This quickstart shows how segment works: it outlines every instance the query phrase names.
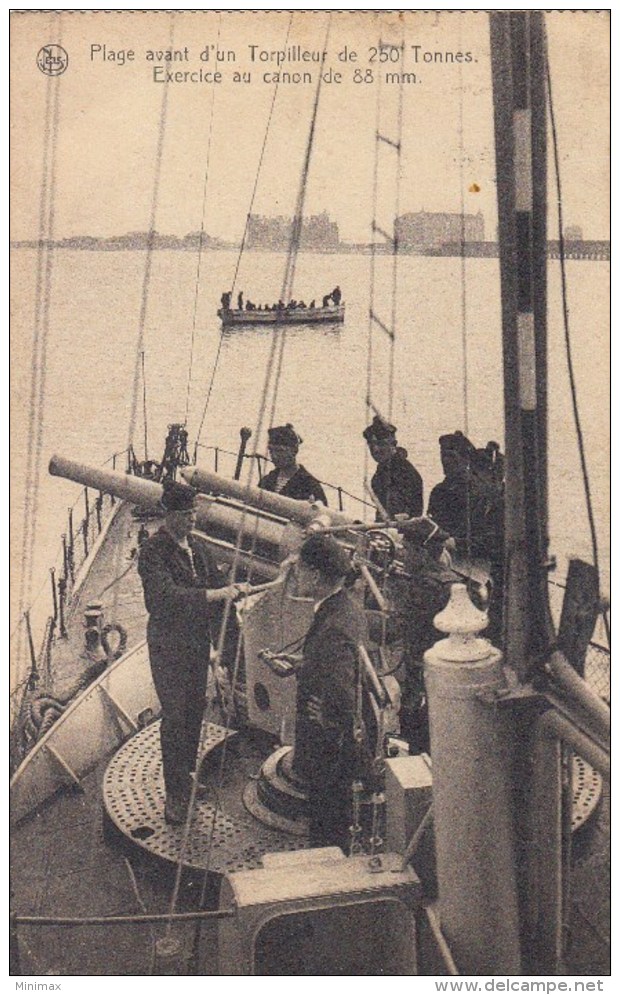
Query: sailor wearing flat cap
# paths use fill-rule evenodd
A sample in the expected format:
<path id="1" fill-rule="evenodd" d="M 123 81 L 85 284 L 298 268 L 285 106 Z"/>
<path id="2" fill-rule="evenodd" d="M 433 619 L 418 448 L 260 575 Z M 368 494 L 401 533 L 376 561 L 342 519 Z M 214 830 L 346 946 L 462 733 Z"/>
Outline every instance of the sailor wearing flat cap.
<path id="1" fill-rule="evenodd" d="M 247 585 L 227 585 L 208 549 L 191 534 L 196 518 L 194 488 L 169 480 L 164 485 L 161 503 L 165 512 L 164 522 L 158 531 L 141 546 L 138 564 L 148 614 L 147 639 L 152 676 L 162 709 L 161 745 L 166 796 L 165 817 L 170 824 L 182 824 L 186 815 L 192 783 L 191 774 L 195 770 L 205 698 L 214 613 L 218 605 L 243 593 Z"/>
<path id="2" fill-rule="evenodd" d="M 263 489 L 274 492 L 293 499 L 309 501 L 320 501 L 327 506 L 327 499 L 320 482 L 307 471 L 304 466 L 297 462 L 297 456 L 302 440 L 291 424 L 273 427 L 268 430 L 268 451 L 275 468 L 260 479 L 258 486 Z"/>
<path id="3" fill-rule="evenodd" d="M 295 569 L 296 588 L 299 596 L 312 598 L 315 603 L 314 619 L 304 641 L 302 666 L 298 672 L 294 772 L 307 783 L 310 818 L 310 839 L 313 846 L 337 845 L 348 853 L 352 815 L 352 784 L 354 779 L 363 779 L 368 757 L 375 753 L 356 741 L 356 696 L 359 668 L 358 645 L 368 642 L 364 609 L 343 586 L 352 565 L 346 550 L 332 537 L 314 533 L 302 546 Z M 362 731 L 371 730 L 372 716 L 365 687 Z"/>
<path id="4" fill-rule="evenodd" d="M 396 436 L 397 428 L 376 414 L 372 422 L 363 432 L 371 455 L 378 465 L 371 481 L 371 488 L 385 514 L 391 519 L 398 515 L 409 517 L 417 517 L 423 514 L 423 482 L 418 470 L 407 460 L 407 451 L 397 444 Z M 381 520 L 382 516 L 378 511 L 377 518 Z"/>

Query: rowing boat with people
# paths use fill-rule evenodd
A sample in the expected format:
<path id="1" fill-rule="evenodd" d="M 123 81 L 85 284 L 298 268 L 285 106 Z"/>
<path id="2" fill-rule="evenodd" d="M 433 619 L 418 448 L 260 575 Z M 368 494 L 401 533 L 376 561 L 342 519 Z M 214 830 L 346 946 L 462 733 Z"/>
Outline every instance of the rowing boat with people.
<path id="1" fill-rule="evenodd" d="M 218 309 L 217 314 L 221 321 L 223 328 L 242 326 L 267 326 L 276 325 L 281 326 L 315 324 L 328 324 L 343 323 L 345 319 L 345 303 L 336 306 L 318 307 L 287 307 L 268 309 Z"/>
<path id="2" fill-rule="evenodd" d="M 146 253 L 132 408 L 144 400 L 144 453 L 136 459 L 136 409 L 132 412 L 126 465 L 111 468 L 55 455 L 48 464 L 56 486 L 76 482 L 85 519 L 70 514 L 59 568 L 51 573 L 52 604 L 40 652 L 36 652 L 29 609 L 20 621 L 24 659 L 12 697 L 14 764 L 11 785 L 13 883 L 12 950 L 14 974 L 471 975 L 554 975 L 576 966 L 587 900 L 574 892 L 577 847 L 584 823 L 603 833 L 609 761 L 607 689 L 593 688 L 593 656 L 609 676 L 610 645 L 592 646 L 593 629 L 606 630 L 593 526 L 591 563 L 572 561 L 558 624 L 551 614 L 547 514 L 546 226 L 546 41 L 542 13 L 491 13 L 505 400 L 505 469 L 498 450 L 485 451 L 506 508 L 500 580 L 449 557 L 449 541 L 428 518 L 389 517 L 364 476 L 354 503 L 342 487 L 328 491 L 329 507 L 256 487 L 266 464 L 260 446 L 288 379 L 290 398 L 322 380 L 305 366 L 292 381 L 284 355 L 286 324 L 344 322 L 344 307 L 219 310 L 222 327 L 268 324 L 274 333 L 263 392 L 254 406 L 247 393 L 257 380 L 250 357 L 223 391 L 228 415 L 259 409 L 253 433 L 243 428 L 238 453 L 199 444 L 219 355 L 190 458 L 186 420 L 170 424 L 161 460 L 148 459 L 144 335 L 154 298 L 161 308 L 164 285 L 179 313 L 184 291 L 168 277 L 153 293 L 153 258 Z M 336 541 L 350 561 L 353 591 L 369 622 L 368 647 L 360 643 L 355 692 L 356 733 L 362 730 L 362 688 L 370 689 L 379 780 L 372 791 L 354 783 L 349 852 L 309 846 L 309 791 L 295 764 L 297 701 L 287 657 L 304 645 L 315 608 L 296 588 L 291 567 L 307 540 L 317 535 Z M 208 679 L 193 793 L 182 825 L 166 821 L 161 748 L 161 705 L 151 671 L 143 590 L 137 568 L 143 547 L 162 524 L 166 483 L 184 481 L 196 491 L 192 547 L 210 553 L 230 582 L 250 585 L 246 600 L 222 615 L 215 650 L 204 661 Z M 394 398 L 395 349 L 420 331 L 409 299 L 398 309 L 398 253 L 371 256 L 367 380 L 357 368 L 358 428 L 381 410 L 413 433 L 419 406 Z M 375 127 L 375 158 L 390 154 L 400 183 L 404 117 L 398 108 L 390 135 Z M 430 736 L 430 749 L 417 749 L 404 738 L 402 707 L 416 679 L 416 721 Z M 49 295 L 36 313 L 42 336 L 50 306 L 51 249 L 42 243 L 37 276 Z M 403 52 L 405 18 L 381 22 L 381 50 Z M 427 650 L 413 659 L 403 649 L 421 619 L 433 631 Z M 420 564 L 428 564 L 443 604 L 419 598 Z M 280 297 L 291 300 L 298 245 L 291 243 Z M 374 203 L 371 231 L 397 247 L 397 228 L 386 225 Z M 183 401 L 184 390 L 171 390 L 169 365 L 154 408 Z M 339 335 L 311 337 L 331 349 L 327 362 L 342 375 Z M 603 973 L 609 946 L 602 942 L 580 973 Z M 605 874 L 605 844 L 590 867 L 592 896 Z M 498 610 L 497 642 L 485 638 L 491 607 Z M 304 162 L 310 163 L 319 95 L 317 91 Z M 223 348 L 252 340 L 263 346 L 264 337 L 222 336 Z M 41 213 L 54 215 L 52 183 L 41 199 Z M 153 183 L 153 219 L 160 204 L 159 161 Z M 99 376 L 91 393 L 98 413 L 104 384 Z M 190 357 L 187 396 L 200 367 Z M 423 382 L 423 370 L 406 370 L 410 385 Z M 238 263 L 224 283 L 236 292 Z M 303 394 L 305 411 L 325 402 Z M 163 99 L 160 128 L 162 153 L 167 103 Z M 56 95 L 70 76 L 51 78 Z M 303 216 L 304 170 L 296 212 Z M 471 447 L 469 470 L 484 452 Z M 205 466 L 204 449 L 214 450 L 213 466 Z M 329 404 L 330 432 L 340 430 Z M 379 294 L 381 275 L 393 296 Z"/>

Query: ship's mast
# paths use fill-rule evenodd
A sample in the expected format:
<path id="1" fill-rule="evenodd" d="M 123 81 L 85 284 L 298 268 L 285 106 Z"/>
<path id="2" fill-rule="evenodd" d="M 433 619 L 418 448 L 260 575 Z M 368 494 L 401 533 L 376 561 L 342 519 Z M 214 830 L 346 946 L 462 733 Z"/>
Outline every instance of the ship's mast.
<path id="1" fill-rule="evenodd" d="M 547 340 L 546 317 L 547 206 L 546 177 L 547 173 L 545 47 L 543 12 L 491 13 L 491 35 L 502 308 L 506 451 L 506 485 L 505 650 L 508 664 L 514 668 L 522 681 L 529 679 L 538 661 L 545 657 L 554 637 L 548 601 L 547 424 Z"/>

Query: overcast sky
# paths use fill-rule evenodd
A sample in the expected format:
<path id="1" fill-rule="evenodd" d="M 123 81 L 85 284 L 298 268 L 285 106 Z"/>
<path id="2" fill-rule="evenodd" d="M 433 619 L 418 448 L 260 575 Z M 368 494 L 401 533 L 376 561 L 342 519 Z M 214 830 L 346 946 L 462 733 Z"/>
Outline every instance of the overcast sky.
<path id="1" fill-rule="evenodd" d="M 158 130 L 165 95 L 166 111 L 155 226 L 158 231 L 179 234 L 200 229 L 206 173 L 205 231 L 229 239 L 239 239 L 250 202 L 274 87 L 262 74 L 278 72 L 274 60 L 260 61 L 259 53 L 283 49 L 289 21 L 287 12 L 176 13 L 68 12 L 13 15 L 11 22 L 13 211 L 12 238 L 38 237 L 43 193 L 53 192 L 54 237 L 81 234 L 108 236 L 148 228 L 153 205 Z M 490 66 L 487 14 L 458 12 L 404 13 L 405 63 L 382 65 L 368 60 L 378 40 L 400 42 L 401 24 L 383 11 L 380 26 L 371 12 L 333 13 L 325 68 L 342 74 L 344 81 L 323 83 L 304 213 L 327 211 L 339 224 L 342 239 L 369 241 L 372 210 L 373 144 L 378 94 L 382 133 L 396 136 L 397 82 L 377 83 L 377 73 L 404 71 L 417 77 L 404 84 L 402 177 L 399 211 L 458 211 L 462 200 L 467 212 L 483 211 L 487 236 L 494 237 L 496 224 Z M 586 238 L 608 238 L 608 13 L 566 12 L 546 14 L 561 157 L 565 223 L 581 225 Z M 292 214 L 315 93 L 317 62 L 282 64 L 282 72 L 312 72 L 312 84 L 280 84 L 254 204 L 256 214 Z M 223 83 L 155 83 L 147 51 L 165 50 L 172 44 L 175 50 L 189 49 L 190 58 L 169 67 L 175 71 L 214 71 L 216 64 L 198 58 L 207 45 L 216 45 L 237 57 L 220 65 Z M 69 54 L 69 67 L 59 80 L 56 129 L 45 129 L 49 80 L 35 65 L 39 47 L 58 39 Z M 328 12 L 295 13 L 287 45 L 315 52 L 324 49 Z M 395 209 L 394 154 L 383 145 L 379 174 L 379 216 L 389 226 Z M 471 53 L 472 62 L 414 63 L 416 44 L 419 52 Z M 42 184 L 43 162 L 51 163 L 52 130 L 55 134 L 54 181 Z M 353 82 L 354 70 L 373 69 L 373 83 Z M 345 47 L 358 53 L 354 63 L 337 59 Z M 253 74 L 250 83 L 232 81 L 234 72 Z M 119 64 L 127 50 L 134 50 L 135 60 Z"/>

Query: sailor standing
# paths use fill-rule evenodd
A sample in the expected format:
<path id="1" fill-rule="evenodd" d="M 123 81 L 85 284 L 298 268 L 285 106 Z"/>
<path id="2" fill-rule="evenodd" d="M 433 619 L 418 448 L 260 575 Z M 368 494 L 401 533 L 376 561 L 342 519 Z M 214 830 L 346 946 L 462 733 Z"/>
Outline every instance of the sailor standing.
<path id="1" fill-rule="evenodd" d="M 406 450 L 396 444 L 396 427 L 375 414 L 372 424 L 363 431 L 371 456 L 378 465 L 371 482 L 371 489 L 390 520 L 399 514 L 409 517 L 420 517 L 423 512 L 423 480 L 417 469 L 408 461 Z"/>
<path id="2" fill-rule="evenodd" d="M 185 820 L 191 789 L 191 774 L 195 770 L 204 707 L 212 632 L 213 613 L 219 603 L 239 596 L 247 585 L 240 584 L 226 585 L 206 547 L 198 543 L 190 533 L 195 524 L 195 490 L 186 485 L 171 481 L 164 485 L 162 503 L 166 512 L 164 524 L 140 549 L 138 570 L 142 581 L 146 607 L 148 612 L 147 639 L 152 676 L 162 709 L 161 745 L 166 796 L 165 817 L 170 824 L 180 824 Z"/>
<path id="3" fill-rule="evenodd" d="M 280 494 L 298 500 L 319 501 L 327 506 L 327 499 L 320 482 L 309 473 L 297 460 L 298 451 L 302 440 L 291 424 L 287 423 L 283 426 L 273 427 L 268 430 L 268 450 L 275 469 L 261 478 L 258 485 L 262 489 Z"/>
<path id="4" fill-rule="evenodd" d="M 356 714 L 359 665 L 358 645 L 367 641 L 365 611 L 342 586 L 351 566 L 347 553 L 332 537 L 316 534 L 307 539 L 301 549 L 295 568 L 296 595 L 315 599 L 314 620 L 304 640 L 302 665 L 297 672 L 296 724 L 294 770 L 307 783 L 310 818 L 310 840 L 313 847 L 336 845 L 348 852 L 352 814 L 352 786 L 354 780 L 363 780 L 372 754 L 365 747 L 363 716 Z"/>

